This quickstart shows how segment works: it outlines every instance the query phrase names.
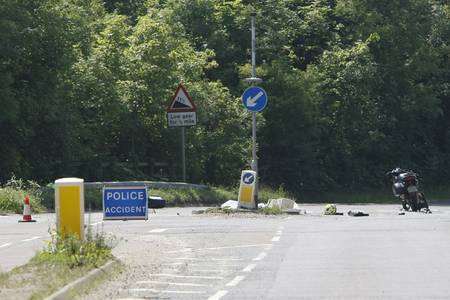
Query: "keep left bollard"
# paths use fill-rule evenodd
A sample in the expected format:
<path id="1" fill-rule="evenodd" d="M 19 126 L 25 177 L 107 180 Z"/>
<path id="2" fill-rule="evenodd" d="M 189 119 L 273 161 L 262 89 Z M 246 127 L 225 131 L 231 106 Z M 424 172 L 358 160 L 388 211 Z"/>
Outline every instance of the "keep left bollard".
<path id="1" fill-rule="evenodd" d="M 84 239 L 84 180 L 79 178 L 63 178 L 55 180 L 55 206 L 57 222 L 57 231 L 64 236 L 70 235 L 74 235 L 81 239 Z"/>

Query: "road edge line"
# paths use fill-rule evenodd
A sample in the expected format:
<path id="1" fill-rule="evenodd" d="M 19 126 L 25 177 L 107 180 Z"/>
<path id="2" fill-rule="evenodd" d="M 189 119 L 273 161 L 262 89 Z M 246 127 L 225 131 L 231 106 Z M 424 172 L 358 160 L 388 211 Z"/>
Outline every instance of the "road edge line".
<path id="1" fill-rule="evenodd" d="M 116 259 L 112 259 L 100 267 L 94 269 L 90 271 L 84 276 L 73 281 L 64 286 L 63 287 L 46 298 L 44 300 L 62 300 L 70 298 L 71 293 L 76 289 L 83 287 L 86 283 L 91 281 L 103 274 L 107 272 L 120 262 Z"/>

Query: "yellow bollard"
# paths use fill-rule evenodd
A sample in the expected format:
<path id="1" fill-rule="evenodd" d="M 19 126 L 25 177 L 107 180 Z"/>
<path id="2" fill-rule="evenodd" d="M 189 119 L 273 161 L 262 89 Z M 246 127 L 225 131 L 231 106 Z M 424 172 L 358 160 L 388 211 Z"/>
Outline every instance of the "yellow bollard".
<path id="1" fill-rule="evenodd" d="M 257 175 L 256 172 L 249 170 L 243 170 L 241 176 L 240 187 L 239 191 L 238 200 L 238 206 L 240 207 L 252 209 L 256 206 L 254 201 L 256 190 Z"/>
<path id="2" fill-rule="evenodd" d="M 84 180 L 79 178 L 63 178 L 55 181 L 55 206 L 57 222 L 57 231 L 63 235 L 74 235 L 81 239 L 84 239 Z"/>

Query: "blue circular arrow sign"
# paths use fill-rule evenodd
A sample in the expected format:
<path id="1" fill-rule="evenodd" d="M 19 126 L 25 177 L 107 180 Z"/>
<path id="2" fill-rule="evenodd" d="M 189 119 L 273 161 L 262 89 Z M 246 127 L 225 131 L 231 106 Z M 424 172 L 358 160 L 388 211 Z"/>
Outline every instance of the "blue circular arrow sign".
<path id="1" fill-rule="evenodd" d="M 251 173 L 245 173 L 243 176 L 243 182 L 246 184 L 252 184 L 254 182 L 255 178 L 255 176 Z"/>
<path id="2" fill-rule="evenodd" d="M 252 86 L 252 87 L 247 88 L 242 95 L 242 100 L 243 104 L 246 108 L 248 110 L 252 112 L 259 112 L 263 110 L 266 106 L 267 104 L 268 98 L 267 94 L 264 89 L 261 88 L 256 86 Z"/>

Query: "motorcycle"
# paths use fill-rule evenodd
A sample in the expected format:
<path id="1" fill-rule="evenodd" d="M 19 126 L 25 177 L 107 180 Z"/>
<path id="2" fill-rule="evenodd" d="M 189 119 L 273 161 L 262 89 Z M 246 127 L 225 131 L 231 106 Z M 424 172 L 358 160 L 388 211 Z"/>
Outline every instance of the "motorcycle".
<path id="1" fill-rule="evenodd" d="M 428 204 L 423 193 L 419 191 L 418 186 L 419 185 L 418 176 L 415 172 L 411 171 L 404 170 L 398 167 L 386 173 L 387 176 L 389 176 L 392 182 L 392 189 L 394 196 L 401 200 L 402 208 L 407 211 L 410 210 L 414 212 L 423 209 L 429 211 Z"/>

